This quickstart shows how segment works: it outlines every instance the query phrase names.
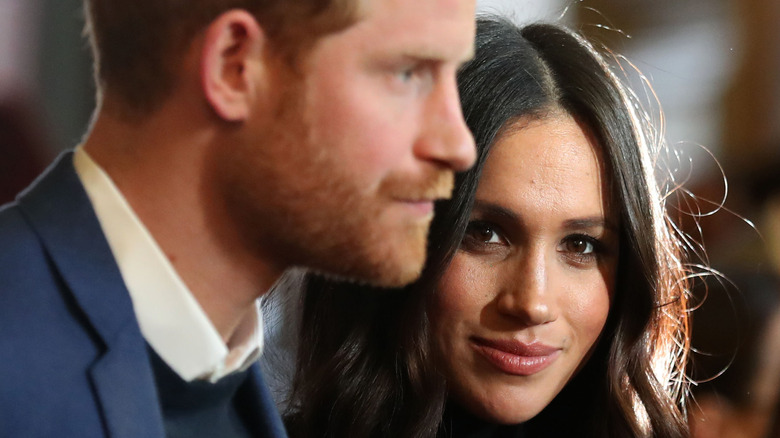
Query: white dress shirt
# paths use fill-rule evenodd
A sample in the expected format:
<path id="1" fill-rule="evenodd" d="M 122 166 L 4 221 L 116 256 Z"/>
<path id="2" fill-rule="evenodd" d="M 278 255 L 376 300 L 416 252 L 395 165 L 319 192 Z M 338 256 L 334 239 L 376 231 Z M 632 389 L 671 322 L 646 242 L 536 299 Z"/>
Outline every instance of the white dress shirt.
<path id="1" fill-rule="evenodd" d="M 92 204 L 130 295 L 141 332 L 148 343 L 161 358 L 185 381 L 200 379 L 214 382 L 233 372 L 246 369 L 260 357 L 263 341 L 263 327 L 260 300 L 256 301 L 256 312 L 248 312 L 232 337 L 226 344 L 206 314 L 154 239 L 105 171 L 79 145 L 74 154 L 74 166 Z"/>

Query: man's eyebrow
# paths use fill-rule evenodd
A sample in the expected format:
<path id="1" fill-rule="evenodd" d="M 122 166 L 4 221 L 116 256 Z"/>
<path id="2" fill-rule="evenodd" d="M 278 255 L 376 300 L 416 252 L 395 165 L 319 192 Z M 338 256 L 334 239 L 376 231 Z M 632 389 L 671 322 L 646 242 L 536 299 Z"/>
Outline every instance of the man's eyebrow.
<path id="1" fill-rule="evenodd" d="M 404 50 L 403 56 L 410 59 L 426 62 L 453 62 L 459 66 L 473 59 L 475 55 L 475 49 L 472 45 L 467 52 L 461 53 L 457 53 L 444 51 L 438 48 L 430 47 L 423 45 L 418 45 L 420 46 L 411 47 Z"/>

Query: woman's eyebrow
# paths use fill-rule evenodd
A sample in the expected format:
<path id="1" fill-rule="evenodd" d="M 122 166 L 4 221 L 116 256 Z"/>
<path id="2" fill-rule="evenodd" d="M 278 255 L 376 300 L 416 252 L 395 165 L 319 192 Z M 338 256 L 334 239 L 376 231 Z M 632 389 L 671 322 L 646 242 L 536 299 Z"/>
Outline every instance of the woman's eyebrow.
<path id="1" fill-rule="evenodd" d="M 564 228 L 569 229 L 574 229 L 595 228 L 600 227 L 613 232 L 618 232 L 618 227 L 614 223 L 601 216 L 593 216 L 589 217 L 579 218 L 564 221 Z"/>
<path id="2" fill-rule="evenodd" d="M 512 210 L 497 204 L 485 201 L 475 200 L 473 210 L 481 213 L 504 218 L 516 222 L 521 222 L 521 216 Z"/>
<path id="3" fill-rule="evenodd" d="M 617 233 L 620 229 L 615 223 L 600 215 L 595 215 L 567 220 L 563 224 L 563 228 L 571 230 L 597 228 L 602 228 L 613 233 Z M 475 200 L 473 210 L 481 214 L 504 219 L 517 223 L 522 223 L 523 220 L 521 215 L 513 210 L 492 202 L 481 200 Z"/>

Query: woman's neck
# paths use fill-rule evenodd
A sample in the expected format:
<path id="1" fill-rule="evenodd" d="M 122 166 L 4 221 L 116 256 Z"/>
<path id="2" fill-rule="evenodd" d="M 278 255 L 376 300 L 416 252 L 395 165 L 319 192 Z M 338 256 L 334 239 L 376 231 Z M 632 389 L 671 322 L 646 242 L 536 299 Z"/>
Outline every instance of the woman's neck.
<path id="1" fill-rule="evenodd" d="M 474 415 L 453 401 L 449 401 L 446 406 L 442 421 L 437 434 L 437 438 L 523 438 L 523 425 L 503 425 L 489 422 Z"/>

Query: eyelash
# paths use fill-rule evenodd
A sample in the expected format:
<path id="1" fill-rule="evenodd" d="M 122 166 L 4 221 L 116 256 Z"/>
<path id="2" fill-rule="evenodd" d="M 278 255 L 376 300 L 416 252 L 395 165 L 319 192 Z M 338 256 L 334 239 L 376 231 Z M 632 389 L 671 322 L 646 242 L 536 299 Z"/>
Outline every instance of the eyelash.
<path id="1" fill-rule="evenodd" d="M 392 71 L 393 79 L 398 85 L 406 87 L 411 85 L 420 90 L 420 91 L 428 88 L 433 80 L 432 76 L 433 74 L 427 64 L 423 63 L 416 63 L 400 66 Z"/>
<path id="2" fill-rule="evenodd" d="M 578 233 L 565 236 L 558 245 L 558 252 L 576 265 L 584 267 L 595 263 L 607 253 L 607 247 L 600 239 L 583 233 Z M 472 252 L 487 252 L 501 250 L 510 245 L 508 241 L 500 227 L 489 222 L 476 220 L 470 222 L 467 226 L 461 245 L 464 250 Z M 569 245 L 585 245 L 585 250 L 566 247 Z M 501 241 L 493 242 L 494 238 Z"/>
<path id="3" fill-rule="evenodd" d="M 419 66 L 408 66 L 398 70 L 396 73 L 397 77 L 403 82 L 407 82 L 412 80 L 416 76 L 419 74 Z"/>
<path id="4" fill-rule="evenodd" d="M 576 264 L 583 266 L 595 263 L 606 253 L 606 245 L 599 239 L 582 233 L 565 236 L 561 241 L 558 247 L 559 252 Z M 572 244 L 583 244 L 590 248 L 583 251 L 565 247 Z"/>
<path id="5" fill-rule="evenodd" d="M 468 223 L 463 239 L 462 243 L 463 249 L 476 252 L 484 252 L 492 247 L 500 246 L 504 247 L 509 245 L 508 241 L 503 235 L 503 233 L 499 227 L 491 223 L 483 221 L 472 221 Z M 487 240 L 476 234 L 484 232 L 489 233 L 491 237 Z M 493 238 L 498 238 L 502 242 L 492 242 Z"/>

